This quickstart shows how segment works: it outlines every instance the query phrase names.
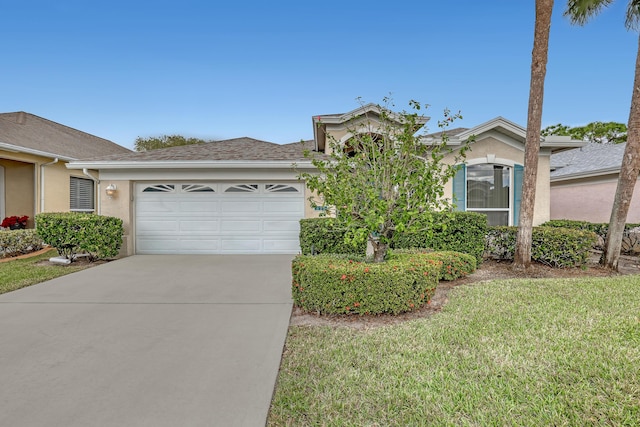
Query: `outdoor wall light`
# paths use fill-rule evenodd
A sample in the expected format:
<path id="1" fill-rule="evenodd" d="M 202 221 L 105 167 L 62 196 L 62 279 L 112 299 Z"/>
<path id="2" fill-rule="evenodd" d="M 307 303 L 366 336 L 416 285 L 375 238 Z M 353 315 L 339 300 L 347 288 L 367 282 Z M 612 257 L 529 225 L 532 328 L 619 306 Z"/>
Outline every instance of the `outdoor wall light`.
<path id="1" fill-rule="evenodd" d="M 117 189 L 116 185 L 112 184 L 109 184 L 105 189 L 105 191 L 108 197 L 111 198 L 116 194 Z"/>

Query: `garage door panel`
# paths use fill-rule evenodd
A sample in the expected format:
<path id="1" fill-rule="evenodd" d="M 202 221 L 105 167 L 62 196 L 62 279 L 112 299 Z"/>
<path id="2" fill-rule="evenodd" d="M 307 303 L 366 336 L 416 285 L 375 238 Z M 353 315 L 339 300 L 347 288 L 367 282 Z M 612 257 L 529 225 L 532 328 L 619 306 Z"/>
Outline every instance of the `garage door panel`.
<path id="1" fill-rule="evenodd" d="M 142 235 L 150 233 L 160 233 L 164 234 L 178 231 L 178 222 L 174 220 L 168 219 L 146 219 L 137 223 L 137 233 Z"/>
<path id="2" fill-rule="evenodd" d="M 138 253 L 147 254 L 167 254 L 176 253 L 176 249 L 178 246 L 178 241 L 177 237 L 172 237 L 165 236 L 154 238 L 138 237 L 136 242 Z"/>
<path id="3" fill-rule="evenodd" d="M 193 199 L 189 201 L 180 201 L 179 206 L 180 212 L 187 214 L 190 213 L 204 213 L 208 215 L 216 215 L 218 212 L 218 207 L 219 203 L 217 201 L 203 200 L 194 201 Z"/>
<path id="4" fill-rule="evenodd" d="M 220 231 L 224 233 L 249 233 L 256 233 L 261 231 L 261 220 L 257 219 L 253 220 L 232 220 L 222 219 L 221 224 Z"/>
<path id="5" fill-rule="evenodd" d="M 219 239 L 217 238 L 212 239 L 202 238 L 188 239 L 190 238 L 181 238 L 179 242 L 180 253 L 186 254 L 193 253 L 210 253 L 219 249 Z"/>
<path id="6" fill-rule="evenodd" d="M 263 231 L 266 233 L 293 232 L 296 236 L 299 232 L 299 224 L 298 220 L 263 220 Z"/>
<path id="7" fill-rule="evenodd" d="M 167 213 L 174 212 L 178 211 L 179 205 L 177 201 L 159 200 L 145 200 L 138 203 L 138 210 L 150 213 Z"/>
<path id="8" fill-rule="evenodd" d="M 179 228 L 181 232 L 209 233 L 216 233 L 220 231 L 220 221 L 216 219 L 208 220 L 197 220 L 182 220 L 178 223 L 180 224 Z"/>
<path id="9" fill-rule="evenodd" d="M 303 188 L 300 183 L 218 183 L 214 182 L 194 183 L 170 183 L 137 184 L 135 212 L 136 253 L 181 253 L 299 253 L 299 221 L 304 215 L 304 201 Z M 149 188 L 172 189 L 168 191 L 142 191 Z M 231 187 L 239 191 L 224 192 Z"/>
<path id="10" fill-rule="evenodd" d="M 264 248 L 263 246 L 265 252 L 270 252 L 274 253 L 278 252 L 283 253 L 294 253 L 299 251 L 299 239 L 278 239 L 274 240 L 266 239 L 264 241 Z"/>
<path id="11" fill-rule="evenodd" d="M 246 213 L 253 214 L 261 212 L 261 202 L 253 200 L 251 201 L 244 199 L 240 200 L 224 201 L 222 203 L 221 212 L 225 213 L 234 214 L 242 214 Z"/>
<path id="12" fill-rule="evenodd" d="M 248 238 L 244 239 L 237 239 L 223 238 L 221 241 L 221 250 L 226 252 L 245 253 L 256 253 L 261 252 L 262 245 L 261 239 L 252 239 Z"/>
<path id="13" fill-rule="evenodd" d="M 263 212 L 266 214 L 273 213 L 282 214 L 284 213 L 294 215 L 303 213 L 303 207 L 299 201 L 289 199 L 287 200 L 268 200 L 263 203 Z"/>

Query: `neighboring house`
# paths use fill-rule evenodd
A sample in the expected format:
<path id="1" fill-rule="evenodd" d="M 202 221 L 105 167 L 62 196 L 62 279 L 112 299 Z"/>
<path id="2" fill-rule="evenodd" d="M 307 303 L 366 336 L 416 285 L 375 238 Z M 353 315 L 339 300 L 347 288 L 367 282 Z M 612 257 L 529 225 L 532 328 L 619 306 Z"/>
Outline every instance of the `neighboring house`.
<path id="1" fill-rule="evenodd" d="M 25 112 L 0 113 L 0 220 L 7 216 L 30 216 L 28 226 L 33 227 L 33 219 L 36 213 L 43 212 L 78 211 L 96 211 L 98 170 L 71 170 L 64 167 L 67 162 L 78 159 L 120 153 L 129 153 L 129 150 L 112 142 Z"/>
<path id="2" fill-rule="evenodd" d="M 564 219 L 581 220 L 598 223 L 609 223 L 620 170 L 626 143 L 618 144 L 605 144 L 589 143 L 583 147 L 555 154 L 551 158 L 551 173 L 550 177 L 551 195 L 551 219 Z M 640 185 L 636 185 L 628 214 L 627 223 L 640 223 Z"/>
<path id="3" fill-rule="evenodd" d="M 101 191 L 101 213 L 122 218 L 125 226 L 124 254 L 223 253 L 295 253 L 299 251 L 299 219 L 318 215 L 307 200 L 314 195 L 297 178 L 299 170 L 313 170 L 311 162 L 302 155 L 305 149 L 321 155 L 331 149 L 328 140 L 338 141 L 347 153 L 351 150 L 349 129 L 357 128 L 359 132 L 375 133 L 380 111 L 377 106 L 369 104 L 348 113 L 312 117 L 315 140 L 283 145 L 247 138 L 242 138 L 135 153 L 127 153 L 70 162 L 67 167 L 74 170 L 89 169 L 99 171 L 102 185 L 116 187 L 116 194 L 110 197 Z M 457 176 L 446 188 L 446 197 L 455 198 L 459 209 L 487 213 L 490 223 L 510 225 L 517 223 L 524 151 L 525 129 L 503 118 L 497 118 L 471 129 L 458 128 L 448 132 L 450 146 L 455 149 L 475 134 L 476 140 Z M 549 157 L 553 151 L 581 146 L 583 142 L 564 137 L 549 137 L 541 142 L 535 222 L 540 223 L 549 219 Z M 440 134 L 431 134 L 424 144 L 438 139 Z M 452 161 L 453 155 L 444 160 Z M 429 119 L 425 118 L 420 127 Z"/>

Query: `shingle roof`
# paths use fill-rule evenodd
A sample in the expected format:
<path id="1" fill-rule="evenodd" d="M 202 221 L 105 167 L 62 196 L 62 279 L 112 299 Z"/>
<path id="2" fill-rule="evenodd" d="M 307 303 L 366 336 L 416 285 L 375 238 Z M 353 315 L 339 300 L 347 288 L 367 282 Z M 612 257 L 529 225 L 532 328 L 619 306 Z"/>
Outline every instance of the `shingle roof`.
<path id="1" fill-rule="evenodd" d="M 304 141 L 282 145 L 246 137 L 225 140 L 208 142 L 204 143 L 166 148 L 141 152 L 133 152 L 93 158 L 86 160 L 95 161 L 125 161 L 129 162 L 162 161 L 296 161 L 305 160 L 303 151 L 313 149 L 313 141 Z"/>
<path id="2" fill-rule="evenodd" d="M 586 175 L 620 168 L 622 161 L 626 143 L 618 144 L 606 144 L 590 143 L 581 148 L 556 153 L 551 156 L 551 178 L 565 177 L 571 175 Z"/>
<path id="3" fill-rule="evenodd" d="M 0 113 L 0 142 L 32 150 L 44 152 L 71 159 L 78 159 L 120 153 L 128 153 L 132 151 L 113 142 L 25 112 Z"/>
<path id="4" fill-rule="evenodd" d="M 444 131 L 441 130 L 437 132 L 430 133 L 426 135 L 423 136 L 426 138 L 432 137 L 435 138 L 440 138 L 444 132 L 445 133 L 446 133 L 448 137 L 450 137 L 455 136 L 468 130 L 470 129 L 468 128 L 462 127 L 458 127 L 456 128 L 448 129 Z"/>

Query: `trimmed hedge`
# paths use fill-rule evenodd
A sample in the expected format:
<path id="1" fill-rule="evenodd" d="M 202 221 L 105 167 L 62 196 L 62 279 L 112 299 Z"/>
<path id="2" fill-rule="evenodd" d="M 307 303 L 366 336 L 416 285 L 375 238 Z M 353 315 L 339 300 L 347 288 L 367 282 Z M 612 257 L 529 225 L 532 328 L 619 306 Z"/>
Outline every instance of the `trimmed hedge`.
<path id="1" fill-rule="evenodd" d="M 44 245 L 44 242 L 34 229 L 21 229 L 17 230 L 0 230 L 0 258 L 8 257 L 12 257 L 36 251 L 42 249 Z"/>
<path id="2" fill-rule="evenodd" d="M 485 244 L 485 236 L 487 229 L 487 217 L 483 214 L 472 212 L 433 212 L 432 233 L 398 233 L 394 236 L 392 247 L 397 249 L 420 248 L 428 248 L 438 251 L 453 251 L 465 253 L 474 256 L 478 264 L 482 262 Z"/>
<path id="3" fill-rule="evenodd" d="M 609 223 L 593 223 L 585 221 L 571 220 L 550 220 L 541 225 L 543 226 L 550 227 L 557 227 L 590 231 L 596 233 L 601 238 L 599 243 L 594 243 L 594 248 L 602 250 L 605 239 L 608 232 Z M 634 223 L 627 223 L 624 230 L 623 237 L 629 236 L 629 230 L 640 227 L 640 224 Z M 622 252 L 625 252 L 623 248 Z"/>
<path id="4" fill-rule="evenodd" d="M 343 255 L 338 257 L 328 254 L 315 256 L 299 255 L 292 261 L 292 294 L 295 305 L 307 311 L 325 314 L 395 314 L 415 310 L 429 302 L 436 289 L 440 267 L 439 262 L 430 258 L 425 254 L 397 254 L 384 263 L 365 263 L 345 259 Z"/>
<path id="5" fill-rule="evenodd" d="M 427 258 L 437 261 L 440 267 L 438 280 L 451 281 L 467 275 L 473 272 L 477 267 L 476 258 L 468 254 L 454 251 L 440 251 L 434 252 L 427 249 L 396 249 L 392 251 L 392 256 L 400 254 L 425 254 Z"/>
<path id="6" fill-rule="evenodd" d="M 552 227 L 541 227 L 533 227 L 532 238 L 532 260 L 537 262 L 555 267 L 573 267 L 585 265 L 590 252 L 597 239 L 597 235 L 591 231 Z M 486 242 L 486 255 L 491 258 L 505 260 L 513 260 L 515 251 L 517 227 L 498 226 L 500 227 L 489 227 Z"/>
<path id="7" fill-rule="evenodd" d="M 70 212 L 66 213 L 41 213 L 36 215 L 36 231 L 42 238 L 44 242 L 56 248 L 61 256 L 74 260 L 77 254 L 84 252 L 88 254 L 91 261 L 100 258 L 109 258 L 117 256 L 122 243 L 123 228 L 121 219 L 89 213 Z"/>
<path id="8" fill-rule="evenodd" d="M 475 257 L 479 264 L 482 260 L 485 245 L 484 240 L 487 228 L 486 215 L 472 212 L 434 212 L 433 219 L 430 232 L 396 233 L 391 243 L 391 248 L 399 249 L 422 248 L 428 248 L 438 251 L 455 251 L 469 254 Z M 337 220 L 333 218 L 314 218 L 301 220 L 300 242 L 302 254 L 338 253 L 364 255 L 366 251 L 366 244 L 355 247 L 344 242 L 346 228 Z M 425 228 L 430 227 L 426 223 Z"/>
<path id="9" fill-rule="evenodd" d="M 346 228 L 337 220 L 333 218 L 310 218 L 310 219 L 300 219 L 300 245 L 302 254 L 306 255 L 321 254 L 347 254 L 360 255 L 364 256 L 366 252 L 366 243 L 356 246 L 345 243 L 345 238 Z"/>

